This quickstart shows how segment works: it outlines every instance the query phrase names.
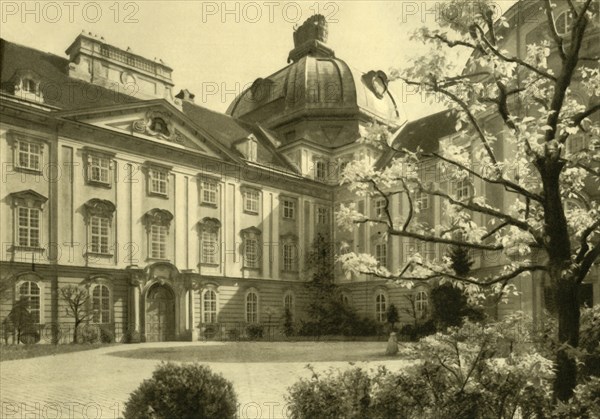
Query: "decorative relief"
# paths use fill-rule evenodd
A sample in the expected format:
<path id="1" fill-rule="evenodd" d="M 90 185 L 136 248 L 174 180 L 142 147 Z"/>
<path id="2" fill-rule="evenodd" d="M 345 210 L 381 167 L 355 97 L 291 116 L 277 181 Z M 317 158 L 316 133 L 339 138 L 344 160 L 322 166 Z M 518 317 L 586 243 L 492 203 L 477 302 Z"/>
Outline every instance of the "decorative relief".
<path id="1" fill-rule="evenodd" d="M 170 211 L 157 208 L 155 208 L 150 210 L 145 214 L 144 218 L 147 226 L 156 225 L 160 225 L 169 228 L 170 224 L 174 217 Z"/>
<path id="2" fill-rule="evenodd" d="M 94 216 L 98 216 L 106 218 L 112 219 L 114 212 L 116 209 L 115 205 L 111 201 L 94 198 L 87 201 L 84 205 L 88 217 Z"/>
<path id="3" fill-rule="evenodd" d="M 171 142 L 183 143 L 185 138 L 183 134 L 173 126 L 174 124 L 169 114 L 161 111 L 152 110 L 147 112 L 144 119 L 139 120 L 132 122 L 132 128 L 134 132 L 154 137 Z"/>

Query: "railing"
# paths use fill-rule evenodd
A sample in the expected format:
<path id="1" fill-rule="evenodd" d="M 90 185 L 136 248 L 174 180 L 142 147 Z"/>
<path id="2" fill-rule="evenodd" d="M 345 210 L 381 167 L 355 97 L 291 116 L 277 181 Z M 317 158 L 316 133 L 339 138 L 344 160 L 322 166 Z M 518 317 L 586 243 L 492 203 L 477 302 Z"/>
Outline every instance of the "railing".
<path id="1" fill-rule="evenodd" d="M 199 339 L 204 340 L 232 341 L 249 340 L 266 340 L 271 341 L 282 337 L 283 336 L 281 323 L 277 322 L 249 323 L 243 322 L 219 322 L 215 323 L 202 323 L 197 326 L 199 330 Z"/>
<path id="2" fill-rule="evenodd" d="M 3 323 L 0 326 L 0 338 L 2 344 L 16 344 L 17 342 L 25 344 L 38 343 L 46 343 L 65 344 L 73 342 L 75 326 L 73 323 L 51 323 L 27 325 L 19 328 L 9 324 Z M 128 325 L 125 323 L 107 323 L 105 324 L 81 324 L 78 328 L 78 343 L 103 343 L 124 342 L 128 332 Z"/>

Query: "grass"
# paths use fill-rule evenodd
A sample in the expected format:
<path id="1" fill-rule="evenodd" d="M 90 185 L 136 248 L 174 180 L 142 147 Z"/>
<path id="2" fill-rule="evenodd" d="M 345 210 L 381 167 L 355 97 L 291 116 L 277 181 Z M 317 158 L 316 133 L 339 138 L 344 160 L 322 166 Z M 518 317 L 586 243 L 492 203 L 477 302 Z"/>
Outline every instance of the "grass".
<path id="1" fill-rule="evenodd" d="M 205 345 L 199 344 L 167 348 L 142 348 L 113 352 L 109 355 L 127 358 L 163 360 L 167 361 L 190 362 L 198 361 L 205 362 L 242 363 L 275 362 L 332 362 L 339 361 L 343 362 L 362 361 L 389 360 L 394 358 L 384 355 L 387 342 L 230 342 L 222 345 Z"/>
<path id="2" fill-rule="evenodd" d="M 32 358 L 44 356 L 50 356 L 87 350 L 95 349 L 112 345 L 113 344 L 63 344 L 59 345 L 43 344 L 36 344 L 28 345 L 21 344 L 17 345 L 0 345 L 0 362 L 12 360 Z"/>

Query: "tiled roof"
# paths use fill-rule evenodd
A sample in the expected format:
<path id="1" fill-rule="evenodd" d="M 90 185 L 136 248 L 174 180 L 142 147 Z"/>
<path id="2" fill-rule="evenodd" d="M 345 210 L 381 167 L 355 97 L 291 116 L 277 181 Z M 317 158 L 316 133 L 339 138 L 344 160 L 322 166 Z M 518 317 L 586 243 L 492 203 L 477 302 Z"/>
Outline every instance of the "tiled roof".
<path id="1" fill-rule="evenodd" d="M 0 39 L 0 72 L 1 90 L 8 93 L 14 94 L 14 87 L 10 81 L 17 72 L 27 70 L 31 71 L 40 78 L 42 92 L 44 96 L 44 103 L 64 109 L 82 109 L 92 107 L 97 107 L 134 102 L 140 100 L 120 92 L 69 77 L 68 72 L 69 60 L 64 58 Z"/>

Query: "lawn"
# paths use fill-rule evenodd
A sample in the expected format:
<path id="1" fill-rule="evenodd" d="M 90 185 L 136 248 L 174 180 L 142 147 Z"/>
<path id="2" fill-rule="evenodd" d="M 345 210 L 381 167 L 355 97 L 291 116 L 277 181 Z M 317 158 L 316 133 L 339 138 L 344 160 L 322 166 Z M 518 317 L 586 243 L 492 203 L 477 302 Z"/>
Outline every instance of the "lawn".
<path id="1" fill-rule="evenodd" d="M 61 345 L 41 344 L 35 344 L 27 345 L 22 344 L 18 345 L 0 345 L 0 362 L 5 361 L 30 358 L 45 356 L 49 356 L 61 354 L 81 351 L 101 348 L 102 347 L 114 345 L 115 344 L 65 344 Z"/>
<path id="2" fill-rule="evenodd" d="M 190 362 L 257 363 L 262 362 L 276 363 L 295 362 L 332 362 L 339 361 L 343 362 L 399 359 L 399 357 L 393 357 L 385 356 L 386 342 L 230 342 L 219 345 L 204 345 L 200 343 L 195 345 L 165 348 L 139 348 L 113 352 L 109 355 L 120 357 L 142 359 L 152 359 L 169 361 Z"/>

